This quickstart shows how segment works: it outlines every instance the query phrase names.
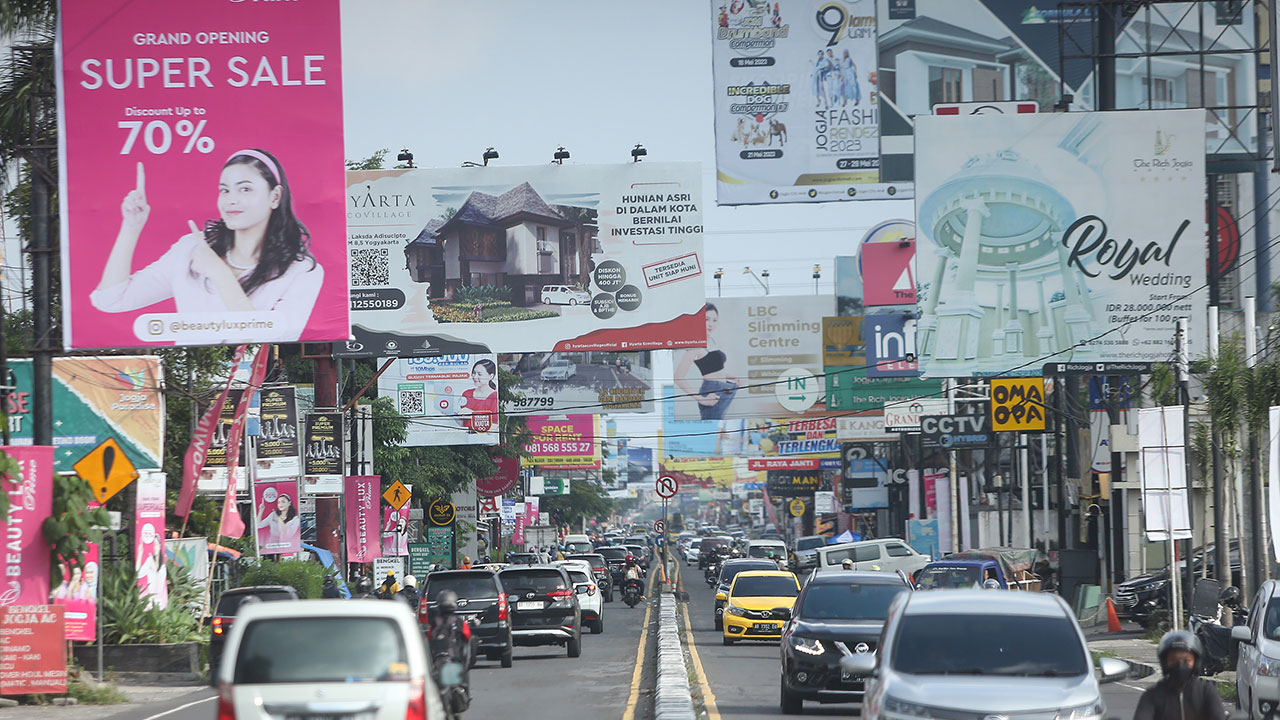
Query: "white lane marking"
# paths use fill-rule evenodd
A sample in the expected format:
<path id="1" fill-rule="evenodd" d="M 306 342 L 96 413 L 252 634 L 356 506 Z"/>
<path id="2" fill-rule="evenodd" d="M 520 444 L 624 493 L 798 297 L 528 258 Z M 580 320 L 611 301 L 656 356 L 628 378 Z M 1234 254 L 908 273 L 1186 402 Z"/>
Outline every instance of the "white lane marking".
<path id="1" fill-rule="evenodd" d="M 166 711 L 145 718 L 142 720 L 154 720 L 208 701 L 217 699 L 217 694 L 209 697 L 203 698 Z"/>

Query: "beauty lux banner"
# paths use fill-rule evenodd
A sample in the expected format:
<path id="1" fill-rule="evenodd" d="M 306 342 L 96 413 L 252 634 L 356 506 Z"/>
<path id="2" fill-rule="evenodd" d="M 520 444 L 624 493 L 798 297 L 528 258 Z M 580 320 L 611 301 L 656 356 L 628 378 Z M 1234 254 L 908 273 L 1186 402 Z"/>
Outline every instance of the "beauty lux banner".
<path id="1" fill-rule="evenodd" d="M 57 59 L 64 344 L 70 348 L 346 340 L 349 334 L 343 181 L 344 177 L 339 1 L 175 3 L 164 0 L 62 1 Z"/>
<path id="2" fill-rule="evenodd" d="M 1176 319 L 1191 317 L 1191 347 L 1204 347 L 1205 277 L 1204 110 L 1126 111 L 1122 112 L 916 117 L 918 315 L 916 330 L 920 369 L 924 376 L 962 378 L 1000 374 L 1039 375 L 1045 361 L 1098 362 L 1165 361 L 1173 351 Z"/>
<path id="3" fill-rule="evenodd" d="M 20 465 L 20 477 L 17 485 L 8 485 L 5 489 L 9 494 L 10 503 L 7 520 L 0 523 L 0 534 L 4 539 L 4 552 L 0 552 L 0 607 L 18 605 L 38 605 L 48 602 L 50 581 L 49 572 L 50 549 L 42 533 L 42 524 L 52 511 L 53 446 L 2 446 L 0 450 L 14 458 Z"/>
<path id="4" fill-rule="evenodd" d="M 697 163 L 641 163 L 591 165 L 359 171 L 348 172 L 347 209 L 352 286 L 350 298 L 354 340 L 336 348 L 340 355 L 359 357 L 522 352 L 636 350 L 702 346 L 704 339 L 702 308 L 704 297 L 701 174 Z"/>
<path id="5" fill-rule="evenodd" d="M 369 562 L 381 556 L 380 531 L 378 512 L 380 500 L 379 496 L 380 476 L 348 476 L 345 481 L 346 539 L 347 562 Z"/>
<path id="6" fill-rule="evenodd" d="M 776 0 L 772 2 L 713 1 L 709 3 L 713 21 L 712 59 L 714 76 L 718 204 L 813 202 L 909 197 L 910 186 L 880 185 L 880 107 L 876 60 L 876 0 Z"/>

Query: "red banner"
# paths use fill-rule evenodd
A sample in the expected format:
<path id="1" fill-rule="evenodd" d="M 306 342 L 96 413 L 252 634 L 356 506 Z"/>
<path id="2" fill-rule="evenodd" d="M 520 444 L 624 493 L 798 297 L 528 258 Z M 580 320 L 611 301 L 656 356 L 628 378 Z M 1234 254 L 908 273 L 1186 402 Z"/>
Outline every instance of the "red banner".
<path id="1" fill-rule="evenodd" d="M 65 694 L 67 690 L 66 655 L 67 644 L 64 638 L 64 608 L 60 605 L 27 605 L 0 608 L 0 695 L 13 695 L 37 693 Z"/>
<path id="2" fill-rule="evenodd" d="M 491 458 L 496 467 L 494 474 L 489 477 L 477 480 L 477 491 L 481 497 L 495 497 L 500 496 L 513 489 L 518 481 L 520 462 L 518 458 L 506 457 L 494 454 Z"/>
<path id="3" fill-rule="evenodd" d="M 7 483 L 2 491 L 8 492 L 11 500 L 7 522 L 0 522 L 0 536 L 3 540 L 3 550 L 0 554 L 0 606 L 45 604 L 48 600 L 50 588 L 49 566 L 50 548 L 42 533 L 42 525 L 52 512 L 52 483 L 54 460 L 54 448 L 50 446 L 6 446 L 1 449 L 19 463 L 20 471 L 16 486 Z"/>
<path id="4" fill-rule="evenodd" d="M 748 459 L 748 470 L 753 471 L 782 470 L 819 470 L 819 458 L 792 458 L 781 457 L 777 458 Z"/>
<path id="5" fill-rule="evenodd" d="M 259 391 L 265 379 L 271 348 L 268 343 L 259 347 L 253 363 L 247 387 L 240 397 L 228 437 L 226 455 L 229 476 L 220 525 L 220 535 L 231 537 L 241 537 L 246 529 L 236 504 L 237 469 L 241 441 L 245 418 L 250 401 L 253 395 Z"/>
<path id="6" fill-rule="evenodd" d="M 197 480 L 204 467 L 208 451 L 223 408 L 227 400 L 234 376 L 234 372 L 229 375 L 226 386 L 216 401 L 206 411 L 197 424 L 196 429 L 184 458 L 182 487 L 174 509 L 175 516 L 188 517 L 195 495 Z M 236 348 L 232 361 L 232 368 L 238 367 L 247 346 L 241 345 Z"/>
<path id="7" fill-rule="evenodd" d="M 350 476 L 346 478 L 345 493 L 346 523 L 346 545 L 348 562 L 369 562 L 381 556 L 380 529 L 378 514 L 379 502 L 380 476 Z"/>

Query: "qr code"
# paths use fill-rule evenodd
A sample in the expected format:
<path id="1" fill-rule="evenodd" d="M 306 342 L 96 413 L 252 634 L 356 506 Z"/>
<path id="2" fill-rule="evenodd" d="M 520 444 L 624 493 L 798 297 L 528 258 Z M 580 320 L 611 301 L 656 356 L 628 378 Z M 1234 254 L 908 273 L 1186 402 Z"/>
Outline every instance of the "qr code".
<path id="1" fill-rule="evenodd" d="M 351 286 L 373 286 L 389 284 L 389 248 L 374 248 L 372 249 L 351 249 Z"/>
<path id="2" fill-rule="evenodd" d="M 416 388 L 400 388 L 398 391 L 398 411 L 401 416 L 421 416 L 425 414 L 425 389 L 421 387 Z"/>

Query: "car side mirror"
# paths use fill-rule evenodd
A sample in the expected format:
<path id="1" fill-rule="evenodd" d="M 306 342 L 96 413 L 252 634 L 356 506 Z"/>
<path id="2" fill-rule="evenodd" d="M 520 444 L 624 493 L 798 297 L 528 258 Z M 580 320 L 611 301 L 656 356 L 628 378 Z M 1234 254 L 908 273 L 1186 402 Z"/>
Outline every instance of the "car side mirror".
<path id="1" fill-rule="evenodd" d="M 1130 667 L 1129 663 L 1118 658 L 1110 657 L 1103 657 L 1098 660 L 1099 676 L 1099 683 L 1105 683 L 1114 682 L 1124 678 L 1130 673 Z"/>
<path id="2" fill-rule="evenodd" d="M 714 599 L 721 601 L 727 600 L 727 593 L 723 592 L 717 592 Z"/>
<path id="3" fill-rule="evenodd" d="M 588 593 L 588 587 L 585 585 L 577 585 L 576 588 L 576 593 L 580 595 L 584 595 Z"/>
<path id="4" fill-rule="evenodd" d="M 840 666 L 842 671 L 851 675 L 866 676 L 873 674 L 876 663 L 876 655 L 871 653 L 855 653 L 855 654 L 844 656 L 840 661 Z"/>
<path id="5" fill-rule="evenodd" d="M 1231 635 L 1232 639 L 1245 643 L 1252 643 L 1253 641 L 1251 629 L 1247 626 L 1233 626 L 1231 630 Z"/>

